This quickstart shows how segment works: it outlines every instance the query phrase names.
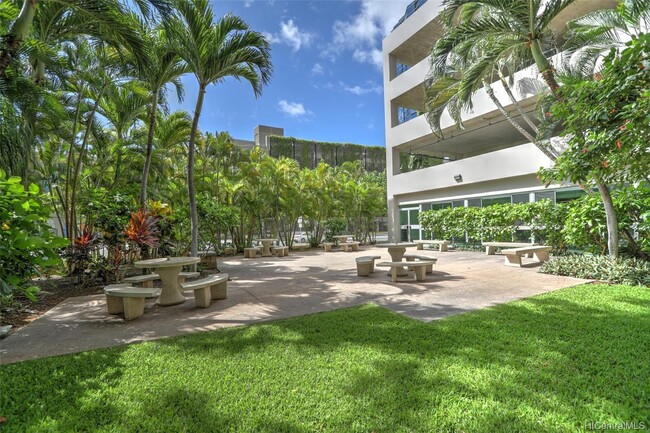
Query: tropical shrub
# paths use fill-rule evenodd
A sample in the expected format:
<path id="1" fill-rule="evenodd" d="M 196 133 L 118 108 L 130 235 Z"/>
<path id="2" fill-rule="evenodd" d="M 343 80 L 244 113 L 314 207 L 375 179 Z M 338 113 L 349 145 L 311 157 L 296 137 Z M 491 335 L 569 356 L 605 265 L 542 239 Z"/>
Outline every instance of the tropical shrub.
<path id="1" fill-rule="evenodd" d="M 540 272 L 550 274 L 603 281 L 615 284 L 650 286 L 650 262 L 644 260 L 633 258 L 621 258 L 615 259 L 609 256 L 589 255 L 570 255 L 551 258 L 540 267 Z"/>
<path id="2" fill-rule="evenodd" d="M 347 218 L 342 218 L 337 217 L 328 219 L 324 223 L 325 231 L 324 233 L 326 242 L 336 242 L 335 235 L 341 235 L 347 226 Z"/>
<path id="3" fill-rule="evenodd" d="M 22 185 L 20 177 L 7 177 L 5 172 L 0 168 L 0 264 L 0 296 L 7 296 L 16 291 L 24 293 L 28 298 L 35 300 L 35 293 L 39 290 L 30 281 L 32 277 L 38 275 L 43 271 L 61 265 L 62 261 L 58 255 L 58 249 L 67 245 L 67 240 L 53 235 L 52 230 L 47 223 L 50 213 L 49 207 L 45 205 L 46 199 L 37 185 L 31 183 L 27 189 Z"/>

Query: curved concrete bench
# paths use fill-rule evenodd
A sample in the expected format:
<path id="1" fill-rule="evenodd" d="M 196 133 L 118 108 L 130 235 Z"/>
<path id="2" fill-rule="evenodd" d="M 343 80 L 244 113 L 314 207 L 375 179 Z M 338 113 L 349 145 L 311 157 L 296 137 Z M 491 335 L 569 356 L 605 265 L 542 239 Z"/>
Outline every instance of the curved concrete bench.
<path id="1" fill-rule="evenodd" d="M 352 241 L 354 242 L 342 242 L 338 245 L 346 252 L 351 251 L 358 251 L 359 249 L 360 242 L 356 241 Z"/>
<path id="2" fill-rule="evenodd" d="M 137 318 L 143 315 L 144 311 L 144 302 L 145 298 L 150 298 L 157 297 L 160 293 L 159 289 L 140 287 L 134 287 L 127 284 L 117 284 L 104 287 L 106 298 L 108 314 L 117 314 L 124 313 L 125 320 L 129 321 Z"/>
<path id="3" fill-rule="evenodd" d="M 159 280 L 160 278 L 159 274 L 151 273 L 153 274 L 140 275 L 124 278 L 123 282 L 134 284 L 138 284 L 145 288 L 153 288 L 153 281 Z"/>
<path id="4" fill-rule="evenodd" d="M 448 250 L 448 245 L 451 241 L 443 240 L 416 240 L 417 245 L 416 249 L 418 250 L 422 250 L 424 249 L 424 245 L 438 245 L 439 247 L 439 252 L 443 252 Z"/>
<path id="5" fill-rule="evenodd" d="M 510 242 L 483 242 L 482 244 L 486 249 L 486 255 L 496 255 L 496 248 L 513 248 L 533 246 L 538 246 L 538 243 L 532 243 Z M 528 257 L 532 257 L 531 253 Z"/>
<path id="6" fill-rule="evenodd" d="M 178 279 L 178 283 L 179 285 L 185 282 L 186 282 L 187 279 L 191 279 L 196 278 L 200 276 L 200 272 L 180 272 L 179 275 Z"/>
<path id="7" fill-rule="evenodd" d="M 551 246 L 544 246 L 541 245 L 537 246 L 532 246 L 501 250 L 505 258 L 504 264 L 507 266 L 522 267 L 521 259 L 522 255 L 533 254 L 534 261 L 542 263 L 549 259 L 549 253 L 552 248 Z"/>
<path id="8" fill-rule="evenodd" d="M 289 248 L 288 246 L 275 246 L 277 247 L 273 247 L 273 251 L 276 255 L 278 257 L 288 256 Z"/>
<path id="9" fill-rule="evenodd" d="M 244 248 L 244 258 L 256 258 L 259 253 L 261 256 L 261 248 L 259 247 L 252 247 L 250 248 Z"/>
<path id="10" fill-rule="evenodd" d="M 332 252 L 332 248 L 334 245 L 334 243 L 332 242 L 324 242 L 322 243 L 325 252 Z"/>
<path id="11" fill-rule="evenodd" d="M 211 300 L 226 299 L 227 297 L 227 282 L 230 275 L 223 273 L 208 276 L 208 277 L 182 284 L 181 287 L 184 290 L 193 290 L 194 292 L 195 302 L 198 307 L 210 307 Z"/>
<path id="12" fill-rule="evenodd" d="M 355 258 L 357 270 L 357 276 L 369 276 L 369 274 L 374 272 L 374 268 L 375 260 L 380 259 L 380 256 L 364 256 Z"/>
<path id="13" fill-rule="evenodd" d="M 425 269 L 426 274 L 431 274 L 433 270 L 433 264 L 437 263 L 437 258 L 433 257 L 413 254 L 405 254 L 403 257 L 409 262 L 417 260 L 422 261 L 432 261 L 433 263 L 432 265 L 428 265 Z M 409 270 L 413 270 L 412 266 L 409 265 Z"/>
<path id="14" fill-rule="evenodd" d="M 392 282 L 397 282 L 398 269 L 407 266 L 412 267 L 417 281 L 424 281 L 426 276 L 426 267 L 429 265 L 433 266 L 434 262 L 429 260 L 424 261 L 415 261 L 407 263 L 405 262 L 383 262 L 377 263 L 377 266 L 387 267 L 391 267 L 391 274 Z"/>

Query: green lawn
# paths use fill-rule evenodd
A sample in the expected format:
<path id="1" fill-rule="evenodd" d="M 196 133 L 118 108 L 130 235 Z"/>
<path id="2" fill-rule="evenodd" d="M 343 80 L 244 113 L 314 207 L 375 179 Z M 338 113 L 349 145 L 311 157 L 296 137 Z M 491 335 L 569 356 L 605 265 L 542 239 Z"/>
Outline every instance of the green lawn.
<path id="1" fill-rule="evenodd" d="M 317 432 L 565 432 L 586 430 L 585 422 L 638 422 L 650 428 L 650 290 L 642 287 L 586 285 L 425 324 L 370 305 L 281 321 L 27 362 L 0 367 L 0 415 L 8 418 L 0 432 L 96 432 Z"/>

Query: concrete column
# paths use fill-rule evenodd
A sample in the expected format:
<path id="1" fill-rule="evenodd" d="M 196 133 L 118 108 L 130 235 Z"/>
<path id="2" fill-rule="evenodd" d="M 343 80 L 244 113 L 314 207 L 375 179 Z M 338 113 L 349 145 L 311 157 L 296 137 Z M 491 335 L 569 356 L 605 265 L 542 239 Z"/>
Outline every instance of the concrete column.
<path id="1" fill-rule="evenodd" d="M 397 200 L 393 197 L 389 197 L 387 201 L 387 217 L 388 229 L 387 233 L 388 237 L 388 242 L 400 242 L 400 225 L 399 204 Z"/>

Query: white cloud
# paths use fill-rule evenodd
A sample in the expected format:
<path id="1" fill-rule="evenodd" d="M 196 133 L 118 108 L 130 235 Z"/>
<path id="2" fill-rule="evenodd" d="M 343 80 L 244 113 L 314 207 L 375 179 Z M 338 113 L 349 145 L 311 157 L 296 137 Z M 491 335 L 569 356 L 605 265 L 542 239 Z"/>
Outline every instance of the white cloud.
<path id="1" fill-rule="evenodd" d="M 246 0 L 244 1 L 244 5 L 247 9 L 248 8 L 252 5 L 253 1 L 254 0 Z"/>
<path id="2" fill-rule="evenodd" d="M 355 49 L 353 53 L 353 59 L 361 63 L 367 63 L 372 64 L 376 66 L 381 69 L 383 64 L 383 58 L 382 51 L 375 48 L 367 50 Z"/>
<path id="3" fill-rule="evenodd" d="M 353 86 L 349 86 L 344 83 L 340 82 L 340 84 L 343 90 L 358 96 L 364 95 L 370 93 L 374 93 L 381 94 L 382 90 L 381 86 L 376 85 L 373 83 L 368 83 L 368 87 L 364 87 L 357 85 Z"/>
<path id="4" fill-rule="evenodd" d="M 280 22 L 280 30 L 279 34 L 264 33 L 265 36 L 270 43 L 283 43 L 292 47 L 293 52 L 299 51 L 301 47 L 310 45 L 315 35 L 306 31 L 301 31 L 291 18 L 286 22 Z"/>
<path id="5" fill-rule="evenodd" d="M 279 104 L 281 111 L 289 115 L 294 117 L 301 116 L 307 114 L 307 110 L 304 107 L 302 103 L 293 102 L 289 102 L 285 100 L 280 100 Z"/>
<path id="6" fill-rule="evenodd" d="M 272 44 L 274 43 L 278 43 L 282 42 L 281 38 L 280 38 L 277 36 L 267 32 L 262 32 L 263 35 L 268 42 Z"/>
<path id="7" fill-rule="evenodd" d="M 311 74 L 314 75 L 322 75 L 324 72 L 323 66 L 318 63 L 317 63 L 312 67 Z"/>
<path id="8" fill-rule="evenodd" d="M 363 63 L 369 63 L 381 67 L 381 39 L 389 33 L 397 22 L 403 15 L 408 4 L 411 0 L 384 1 L 368 0 L 362 0 L 360 14 L 347 21 L 338 20 L 334 23 L 332 40 L 322 55 L 333 61 L 344 51 L 352 51 L 354 60 Z"/>

